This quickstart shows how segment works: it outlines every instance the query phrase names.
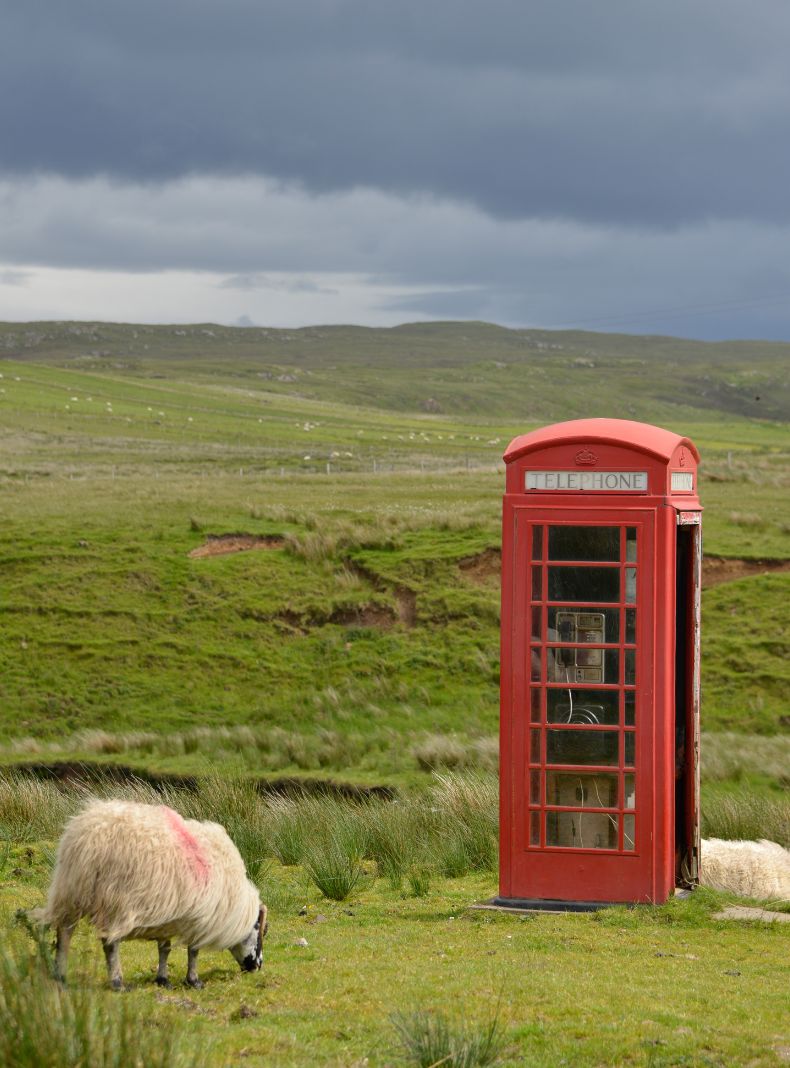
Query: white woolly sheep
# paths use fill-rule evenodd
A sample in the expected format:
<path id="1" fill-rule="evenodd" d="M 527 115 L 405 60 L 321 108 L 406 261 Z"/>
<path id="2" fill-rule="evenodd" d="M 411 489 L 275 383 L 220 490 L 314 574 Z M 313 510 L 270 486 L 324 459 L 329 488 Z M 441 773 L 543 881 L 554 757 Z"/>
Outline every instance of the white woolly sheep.
<path id="1" fill-rule="evenodd" d="M 703 885 L 759 899 L 790 900 L 790 852 L 778 844 L 767 840 L 754 841 L 714 839 L 703 839 L 701 843 L 700 880 Z"/>
<path id="2" fill-rule="evenodd" d="M 247 878 L 243 861 L 224 829 L 216 823 L 185 820 L 169 807 L 117 801 L 93 801 L 67 823 L 61 838 L 46 905 L 35 914 L 40 921 L 57 927 L 56 978 L 65 983 L 69 945 L 75 926 L 82 917 L 89 917 L 102 941 L 112 988 L 123 988 L 118 945 L 124 939 L 156 939 L 160 950 L 156 984 L 168 987 L 168 959 L 172 938 L 187 944 L 188 952 L 187 984 L 198 989 L 203 985 L 196 974 L 199 948 L 229 949 L 244 972 L 260 969 L 262 962 L 262 940 L 268 928 L 266 907 L 261 905 L 258 891 Z"/>

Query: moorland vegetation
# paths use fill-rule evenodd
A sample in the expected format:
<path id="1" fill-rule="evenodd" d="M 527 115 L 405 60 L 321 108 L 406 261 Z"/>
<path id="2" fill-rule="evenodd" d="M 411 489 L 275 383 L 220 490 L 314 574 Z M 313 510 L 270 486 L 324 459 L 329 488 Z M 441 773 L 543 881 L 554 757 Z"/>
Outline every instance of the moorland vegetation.
<path id="1" fill-rule="evenodd" d="M 273 908 L 270 958 L 256 986 L 218 967 L 214 989 L 188 997 L 151 993 L 149 949 L 130 950 L 130 1009 L 110 1009 L 87 932 L 76 943 L 82 994 L 42 994 L 24 932 L 10 933 L 0 970 L 20 996 L 44 1006 L 52 1044 L 95 1045 L 105 1017 L 134 1064 L 133 1020 L 145 1013 L 154 1034 L 179 1038 L 154 1044 L 168 1065 L 199 1056 L 176 1026 L 185 1017 L 216 1064 L 419 1063 L 417 1050 L 447 1046 L 446 1063 L 591 1064 L 774 1063 L 783 1048 L 780 974 L 786 966 L 786 925 L 738 928 L 713 918 L 723 899 L 708 890 L 660 909 L 514 922 L 464 908 L 495 891 L 501 454 L 510 438 L 544 422 L 597 414 L 639 419 L 686 433 L 701 447 L 706 573 L 703 600 L 703 834 L 787 839 L 790 532 L 788 346 L 759 343 L 708 345 L 671 339 L 505 330 L 483 324 L 421 324 L 385 331 L 339 328 L 286 331 L 193 326 L 43 323 L 0 325 L 0 763 L 0 920 L 41 902 L 60 828 L 86 787 L 61 787 L 39 777 L 74 764 L 122 768 L 142 781 L 89 787 L 151 796 L 152 781 L 179 810 L 224 821 Z M 17 1010 L 0 996 L 0 1041 L 31 1042 L 29 1063 L 47 1063 L 33 1034 L 2 1030 Z M 293 794 L 296 780 L 324 792 Z"/>

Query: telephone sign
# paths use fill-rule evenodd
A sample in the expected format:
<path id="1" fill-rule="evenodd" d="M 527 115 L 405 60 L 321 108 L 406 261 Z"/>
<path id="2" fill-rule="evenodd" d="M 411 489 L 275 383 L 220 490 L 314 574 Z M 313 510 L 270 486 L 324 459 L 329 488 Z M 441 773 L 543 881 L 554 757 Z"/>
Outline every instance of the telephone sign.
<path id="1" fill-rule="evenodd" d="M 639 492 L 647 492 L 647 473 L 643 471 L 526 471 L 526 490 L 558 491 Z"/>
<path id="2" fill-rule="evenodd" d="M 592 909 L 611 902 L 664 902 L 676 885 L 694 885 L 699 875 L 699 677 L 700 505 L 694 494 L 698 453 L 689 439 L 659 428 L 624 420 L 590 419 L 559 424 L 516 438 L 506 450 L 507 480 L 503 512 L 500 785 L 500 906 L 537 908 Z"/>

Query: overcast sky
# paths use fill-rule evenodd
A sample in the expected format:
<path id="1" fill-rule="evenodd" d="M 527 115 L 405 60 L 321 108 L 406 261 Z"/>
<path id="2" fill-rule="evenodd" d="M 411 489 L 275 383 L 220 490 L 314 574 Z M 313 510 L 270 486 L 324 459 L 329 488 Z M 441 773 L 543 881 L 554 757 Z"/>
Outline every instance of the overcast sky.
<path id="1" fill-rule="evenodd" d="M 484 319 L 514 326 L 571 327 L 692 336 L 790 338 L 790 2 L 784 0 L 374 0 L 135 0 L 4 0 L 0 38 L 0 319 L 105 319 L 162 322 L 208 321 L 283 326 L 349 321 L 381 326 L 419 319 Z"/>

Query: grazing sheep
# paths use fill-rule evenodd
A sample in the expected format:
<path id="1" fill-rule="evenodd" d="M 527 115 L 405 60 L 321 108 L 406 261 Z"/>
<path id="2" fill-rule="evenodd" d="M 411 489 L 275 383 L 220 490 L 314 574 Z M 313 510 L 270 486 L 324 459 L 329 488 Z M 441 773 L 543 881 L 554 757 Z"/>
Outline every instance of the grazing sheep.
<path id="1" fill-rule="evenodd" d="M 229 949 L 244 971 L 261 969 L 262 939 L 268 927 L 266 906 L 261 906 L 258 891 L 247 878 L 243 861 L 224 829 L 216 823 L 185 820 L 169 807 L 117 801 L 93 801 L 67 823 L 59 844 L 55 868 L 45 907 L 35 917 L 57 929 L 56 978 L 65 983 L 69 943 L 78 920 L 87 915 L 102 940 L 110 981 L 114 990 L 123 988 L 118 945 L 124 938 L 157 940 L 160 952 L 156 983 L 168 987 L 168 958 L 173 938 L 187 944 L 188 952 L 187 984 L 198 989 L 203 985 L 197 975 L 197 956 L 200 948 Z"/>
<path id="2" fill-rule="evenodd" d="M 706 839 L 701 842 L 700 882 L 704 885 L 759 899 L 790 900 L 790 852 L 778 844 L 767 840 L 753 841 L 733 841 L 717 839 Z"/>

